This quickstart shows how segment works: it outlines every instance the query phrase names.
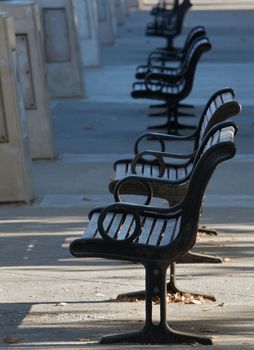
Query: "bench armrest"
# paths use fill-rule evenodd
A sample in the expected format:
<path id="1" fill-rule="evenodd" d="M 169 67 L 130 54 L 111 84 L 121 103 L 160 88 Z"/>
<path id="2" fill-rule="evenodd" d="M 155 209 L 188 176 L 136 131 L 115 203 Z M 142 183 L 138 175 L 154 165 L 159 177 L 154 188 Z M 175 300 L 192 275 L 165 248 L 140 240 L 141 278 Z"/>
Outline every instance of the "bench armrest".
<path id="1" fill-rule="evenodd" d="M 182 202 L 176 205 L 169 208 L 161 208 L 149 206 L 132 204 L 133 203 L 126 203 L 118 202 L 120 203 L 115 203 L 108 206 L 103 209 L 100 214 L 98 220 L 98 229 L 103 239 L 110 241 L 129 242 L 133 242 L 138 235 L 140 234 L 141 230 L 141 223 L 140 216 L 147 214 L 155 214 L 165 215 L 165 217 L 174 216 L 179 215 L 179 213 L 182 208 Z M 133 233 L 126 239 L 116 239 L 108 234 L 104 228 L 103 223 L 108 213 L 120 213 L 129 214 L 133 215 L 135 223 L 135 227 Z"/>
<path id="2" fill-rule="evenodd" d="M 140 218 L 138 214 L 138 208 L 135 208 L 135 206 L 130 206 L 129 204 L 123 203 L 115 203 L 113 204 L 108 206 L 103 209 L 99 216 L 98 221 L 98 228 L 99 232 L 103 239 L 110 241 L 123 241 L 130 242 L 134 240 L 140 233 L 141 229 L 141 225 Z M 103 225 L 103 223 L 108 213 L 117 213 L 130 214 L 133 216 L 135 223 L 135 227 L 133 232 L 128 238 L 119 240 L 112 237 L 107 233 Z"/>
<path id="3" fill-rule="evenodd" d="M 166 151 L 165 141 L 178 141 L 191 140 L 196 134 L 196 130 L 195 132 L 189 135 L 183 136 L 171 134 L 155 133 L 145 133 L 139 136 L 135 142 L 134 147 L 134 153 L 137 154 L 141 151 L 139 151 L 139 146 L 142 141 L 146 139 L 154 140 L 159 142 L 161 146 L 161 151 L 164 152 Z"/>
<path id="4" fill-rule="evenodd" d="M 145 181 L 147 180 L 142 178 L 144 177 L 134 176 L 128 176 L 118 181 L 114 189 L 114 198 L 116 202 L 122 202 L 120 195 L 121 187 L 125 185 L 127 183 L 133 181 L 140 183 L 147 191 L 147 198 L 144 204 L 145 205 L 149 205 L 152 199 L 153 195 L 153 190 L 149 182 Z"/>
<path id="5" fill-rule="evenodd" d="M 176 84 L 181 82 L 183 78 L 184 74 L 183 75 L 181 71 L 179 74 L 173 74 L 162 72 L 151 72 L 147 74 L 145 81 L 147 85 L 154 82 L 155 81 L 160 81 L 160 84 L 163 85 L 166 83 L 169 84 Z"/>
<path id="6" fill-rule="evenodd" d="M 189 159 L 194 157 L 195 153 L 196 152 L 194 152 L 190 154 L 179 154 L 173 153 L 163 152 L 148 150 L 139 153 L 134 157 L 131 163 L 131 170 L 133 174 L 136 174 L 136 167 L 137 163 L 141 160 L 144 161 L 144 156 L 152 156 L 156 160 L 152 160 L 151 163 L 158 162 L 159 168 L 159 177 L 163 177 L 166 168 L 166 164 L 163 158 L 169 158 L 181 160 L 189 160 Z M 146 162 L 150 162 L 148 161 L 146 160 Z"/>
<path id="7" fill-rule="evenodd" d="M 179 55 L 177 53 L 173 52 L 160 50 L 155 50 L 157 51 L 153 51 L 148 55 L 148 59 L 147 60 L 148 64 L 154 59 L 159 59 L 171 61 L 178 61 L 179 59 Z"/>
<path id="8" fill-rule="evenodd" d="M 144 159 L 142 158 L 146 155 L 152 156 L 154 159 L 150 161 L 148 159 L 147 162 L 150 163 L 155 163 L 159 165 L 159 173 L 158 177 L 163 177 L 164 173 L 165 173 L 166 165 L 163 158 L 160 153 L 161 153 L 165 154 L 162 152 L 151 151 L 153 150 L 149 151 L 146 151 L 138 153 L 132 160 L 131 163 L 131 171 L 133 174 L 137 174 L 136 170 L 136 166 L 139 161 L 143 161 Z"/>

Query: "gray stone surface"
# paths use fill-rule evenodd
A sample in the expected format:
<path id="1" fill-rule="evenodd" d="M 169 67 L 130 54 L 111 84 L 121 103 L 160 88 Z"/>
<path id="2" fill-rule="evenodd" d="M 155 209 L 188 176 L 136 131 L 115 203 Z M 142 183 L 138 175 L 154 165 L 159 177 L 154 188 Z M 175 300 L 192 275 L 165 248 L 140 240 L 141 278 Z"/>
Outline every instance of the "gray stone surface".
<path id="1" fill-rule="evenodd" d="M 144 303 L 116 303 L 111 300 L 119 293 L 144 288 L 144 271 L 139 265 L 100 259 L 76 259 L 69 255 L 68 244 L 74 238 L 80 236 L 87 222 L 87 213 L 91 208 L 109 203 L 113 199 L 107 190 L 108 181 L 113 175 L 112 164 L 114 160 L 132 153 L 132 146 L 136 136 L 145 131 L 146 126 L 155 122 L 152 118 L 147 118 L 149 101 L 133 101 L 129 95 L 136 65 L 144 63 L 147 52 L 157 46 L 163 46 L 163 40 L 147 39 L 143 34 L 145 25 L 149 19 L 148 13 L 138 12 L 130 15 L 125 26 L 119 29 L 119 37 L 114 47 L 103 47 L 103 68 L 86 70 L 88 100 L 53 101 L 52 105 L 59 158 L 56 162 L 38 161 L 33 164 L 39 198 L 32 206 L 4 206 L 0 208 L 1 225 L 0 236 L 0 302 L 0 347 L 4 349 L 13 348 L 22 350 L 39 349 L 148 349 L 192 349 L 194 346 L 143 346 L 131 345 L 103 346 L 97 343 L 103 335 L 118 332 L 124 332 L 141 327 L 144 316 Z M 189 99 L 197 105 L 197 115 L 211 93 L 224 86 L 234 86 L 239 100 L 243 105 L 243 113 L 236 119 L 239 126 L 237 157 L 217 170 L 209 186 L 202 219 L 203 224 L 217 228 L 222 233 L 217 237 L 204 236 L 200 238 L 194 250 L 224 257 L 226 261 L 220 265 L 177 265 L 177 279 L 181 288 L 215 294 L 217 302 L 197 305 L 168 304 L 168 320 L 174 328 L 212 336 L 215 344 L 211 349 L 220 350 L 254 349 L 253 320 L 253 247 L 254 243 L 253 228 L 254 187 L 252 174 L 254 169 L 253 138 L 254 128 L 252 116 L 254 102 L 252 94 L 253 74 L 253 11 L 239 11 L 236 18 L 234 11 L 193 11 L 187 16 L 186 31 L 194 24 L 206 24 L 215 51 L 206 54 L 198 70 L 194 89 Z M 191 146 L 172 143 L 169 148 L 184 151 Z M 15 345 L 6 344 L 8 340 L 17 341 Z M 192 118 L 186 122 L 195 123 L 196 119 Z M 201 350 L 208 347 L 196 346 Z"/>

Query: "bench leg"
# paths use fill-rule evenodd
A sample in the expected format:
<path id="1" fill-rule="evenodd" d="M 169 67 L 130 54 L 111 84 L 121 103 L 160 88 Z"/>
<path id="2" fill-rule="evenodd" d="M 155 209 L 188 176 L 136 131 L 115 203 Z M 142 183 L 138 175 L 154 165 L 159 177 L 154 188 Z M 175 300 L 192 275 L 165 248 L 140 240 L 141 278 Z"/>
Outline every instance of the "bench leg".
<path id="1" fill-rule="evenodd" d="M 206 345 L 211 345 L 212 343 L 211 339 L 207 337 L 194 335 L 186 333 L 174 331 L 168 326 L 166 314 L 167 302 L 166 274 L 168 265 L 164 263 L 159 264 L 155 263 L 150 263 L 145 266 L 146 270 L 146 318 L 144 327 L 138 332 L 102 337 L 101 343 L 105 344 L 120 343 L 135 343 L 144 344 L 148 343 L 153 344 L 171 344 L 194 343 L 198 343 Z M 160 299 L 160 318 L 159 323 L 153 321 L 153 300 L 154 296 Z"/>
<path id="2" fill-rule="evenodd" d="M 168 105 L 168 107 L 167 122 L 163 124 L 159 125 L 151 126 L 148 127 L 149 131 L 151 129 L 167 129 L 167 131 L 168 133 L 179 134 L 179 130 L 186 129 L 196 129 L 196 126 L 183 124 L 178 122 L 178 117 L 179 115 L 177 109 L 177 105 Z"/>
<path id="3" fill-rule="evenodd" d="M 181 293 L 181 294 L 185 293 L 190 294 L 196 296 L 201 296 L 206 299 L 208 299 L 212 301 L 216 301 L 216 299 L 213 295 L 201 293 L 196 293 L 191 291 L 181 290 L 177 285 L 176 281 L 176 277 L 175 264 L 170 265 L 170 271 L 169 280 L 166 285 L 167 293 L 172 295 L 177 293 Z M 117 296 L 117 300 L 121 301 L 129 298 L 131 299 L 144 300 L 145 298 L 145 290 L 140 290 L 142 291 L 138 291 L 120 294 Z"/>

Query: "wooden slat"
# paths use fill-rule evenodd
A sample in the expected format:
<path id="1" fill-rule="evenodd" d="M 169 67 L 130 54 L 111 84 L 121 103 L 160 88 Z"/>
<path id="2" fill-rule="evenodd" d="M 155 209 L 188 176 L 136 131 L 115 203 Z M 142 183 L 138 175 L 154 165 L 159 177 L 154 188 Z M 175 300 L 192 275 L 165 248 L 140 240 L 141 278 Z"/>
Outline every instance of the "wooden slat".
<path id="1" fill-rule="evenodd" d="M 135 224 L 132 225 L 133 221 L 133 215 L 129 214 L 127 214 L 125 219 L 118 233 L 117 238 L 120 239 L 124 239 L 126 238 L 132 233 L 135 226 Z"/>
<path id="2" fill-rule="evenodd" d="M 153 178 L 159 177 L 159 166 L 155 165 L 151 167 L 152 171 L 152 174 L 151 174 Z"/>
<path id="3" fill-rule="evenodd" d="M 148 242 L 149 245 L 157 245 L 158 242 L 161 235 L 162 231 L 165 221 L 164 219 L 157 219 L 155 224 L 154 226 Z"/>
<path id="4" fill-rule="evenodd" d="M 113 213 L 108 213 L 105 218 L 103 222 L 103 225 L 106 232 L 110 227 L 113 217 L 114 216 Z M 99 231 L 97 229 L 96 236 L 95 234 L 94 238 L 101 238 L 101 235 Z"/>
<path id="5" fill-rule="evenodd" d="M 107 232 L 110 237 L 117 237 L 117 234 L 121 225 L 122 220 L 123 216 L 123 214 L 122 213 L 118 213 L 114 215 L 114 218 L 111 224 L 109 230 L 108 228 L 108 232 Z"/>
<path id="6" fill-rule="evenodd" d="M 146 177 L 151 177 L 151 165 L 147 164 L 143 167 L 143 175 Z"/>
<path id="7" fill-rule="evenodd" d="M 222 95 L 223 103 L 225 103 L 229 102 L 233 100 L 233 97 L 231 93 L 229 92 L 227 93 L 225 93 Z"/>
<path id="8" fill-rule="evenodd" d="M 140 243 L 146 244 L 149 238 L 154 221 L 154 218 L 148 217 L 145 220 L 144 224 L 142 228 L 142 231 L 139 237 L 138 238 L 137 242 Z"/>
<path id="9" fill-rule="evenodd" d="M 185 177 L 186 175 L 186 168 L 184 167 L 178 167 L 177 170 L 177 179 L 181 179 Z"/>
<path id="10" fill-rule="evenodd" d="M 173 233 L 172 240 L 172 241 L 175 240 L 179 233 L 181 222 L 181 218 L 180 216 L 177 220 L 177 222 Z"/>
<path id="11" fill-rule="evenodd" d="M 167 170 L 168 170 L 168 174 L 167 176 L 169 180 L 176 180 L 177 178 L 177 176 L 176 169 L 172 167 L 168 167 Z"/>
<path id="12" fill-rule="evenodd" d="M 212 103 L 210 105 L 210 110 L 213 116 L 214 112 L 215 114 L 216 109 L 217 109 L 214 101 L 212 101 Z"/>
<path id="13" fill-rule="evenodd" d="M 116 179 L 121 179 L 126 176 L 126 164 L 120 163 L 121 164 L 117 164 L 116 173 Z"/>
<path id="14" fill-rule="evenodd" d="M 93 239 L 96 234 L 97 230 L 97 226 L 98 218 L 100 214 L 101 213 L 95 213 L 92 217 L 88 225 L 83 234 L 83 238 L 88 239 Z"/>
<path id="15" fill-rule="evenodd" d="M 170 243 L 173 240 L 175 228 L 176 228 L 177 220 L 175 219 L 169 219 L 167 223 L 162 237 L 159 244 L 162 246 L 162 245 L 166 245 Z"/>
<path id="16" fill-rule="evenodd" d="M 137 163 L 135 168 L 136 170 L 136 174 L 138 175 L 142 175 L 143 173 L 143 165 L 138 163 Z M 131 169 L 130 172 L 131 174 Z"/>
<path id="17" fill-rule="evenodd" d="M 104 229 L 105 231 L 109 230 L 113 217 L 113 213 L 108 213 L 105 218 L 103 224 Z M 100 233 L 98 232 L 97 231 L 95 238 L 97 238 L 101 237 Z"/>

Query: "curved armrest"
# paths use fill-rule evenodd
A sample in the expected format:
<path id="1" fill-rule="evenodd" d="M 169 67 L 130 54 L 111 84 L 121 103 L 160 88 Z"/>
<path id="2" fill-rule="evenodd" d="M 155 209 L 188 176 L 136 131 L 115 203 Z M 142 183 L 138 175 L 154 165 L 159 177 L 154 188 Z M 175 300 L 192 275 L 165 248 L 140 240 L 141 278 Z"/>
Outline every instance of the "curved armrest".
<path id="1" fill-rule="evenodd" d="M 152 151 L 149 150 L 139 153 L 139 155 L 149 155 L 153 156 L 164 157 L 176 159 L 188 159 L 194 156 L 195 155 L 195 151 L 194 153 L 186 154 L 170 153 L 166 152 Z"/>
<path id="2" fill-rule="evenodd" d="M 161 50 L 157 49 L 157 50 L 151 52 L 148 56 L 148 62 L 154 58 L 168 58 L 168 60 L 179 60 L 179 58 L 175 52 L 171 51 Z"/>
<path id="3" fill-rule="evenodd" d="M 108 206 L 103 209 L 99 216 L 98 221 L 98 229 L 103 239 L 110 241 L 133 242 L 138 235 L 139 235 L 141 230 L 141 226 L 140 215 L 151 214 L 158 214 L 165 215 L 165 217 L 178 215 L 182 208 L 182 201 L 174 206 L 167 208 L 161 208 L 149 206 L 141 205 L 137 205 L 129 203 L 119 203 L 115 203 Z M 128 238 L 119 240 L 112 237 L 108 235 L 103 226 L 104 219 L 108 213 L 120 213 L 129 214 L 133 215 L 135 222 L 135 227 L 133 232 Z"/>
<path id="4" fill-rule="evenodd" d="M 147 91 L 156 92 L 161 92 L 163 88 L 164 84 L 165 83 L 158 78 L 154 79 L 155 80 L 149 79 L 146 78 L 145 80 L 145 84 Z M 150 75 L 150 74 L 151 73 L 147 74 Z"/>
<path id="5" fill-rule="evenodd" d="M 149 151 L 145 151 L 138 154 L 132 159 L 131 166 L 131 172 L 134 174 L 136 174 L 136 167 L 137 163 L 141 160 L 141 161 L 145 160 L 142 158 L 146 155 L 152 156 L 155 160 L 153 160 L 149 163 L 154 163 L 156 160 L 156 165 L 157 163 L 159 166 L 159 173 L 158 177 L 163 177 L 164 173 L 165 173 L 166 165 L 161 154 L 165 154 L 163 152 Z"/>
<path id="6" fill-rule="evenodd" d="M 120 191 L 121 187 L 129 182 L 133 181 L 141 183 L 146 189 L 147 191 L 147 198 L 145 203 L 143 204 L 145 205 L 149 205 L 153 196 L 153 191 L 151 185 L 147 182 L 141 177 L 136 176 L 134 177 L 128 176 L 118 181 L 117 184 L 114 189 L 114 198 L 116 202 L 120 202 L 122 201 L 120 197 Z"/>
<path id="7" fill-rule="evenodd" d="M 193 131 L 195 132 L 189 135 L 183 136 L 173 134 L 153 133 L 145 133 L 139 136 L 135 142 L 134 147 L 134 153 L 137 154 L 141 151 L 139 151 L 139 146 L 142 141 L 147 138 L 147 139 L 159 141 L 159 142 L 161 145 L 161 151 L 164 152 L 166 148 L 165 146 L 165 142 L 163 141 L 173 141 L 178 140 L 182 141 L 186 140 L 186 141 L 191 139 L 196 136 L 196 131 Z"/>
<path id="8" fill-rule="evenodd" d="M 144 83 L 140 81 L 136 81 L 132 84 L 132 88 L 134 89 L 138 86 L 142 86 L 143 84 Z"/>
<path id="9" fill-rule="evenodd" d="M 170 74 L 163 72 L 152 72 L 152 71 L 146 75 L 146 82 L 148 85 L 150 81 L 160 81 L 161 85 L 163 83 L 173 84 L 180 83 L 183 78 L 183 74 L 182 73 L 174 75 L 169 73 Z"/>
<path id="10" fill-rule="evenodd" d="M 151 72 L 152 73 L 156 73 L 156 71 L 160 71 L 164 73 L 164 74 L 168 74 L 169 75 L 174 74 L 174 72 L 178 71 L 178 67 L 168 67 L 162 64 L 158 65 L 154 64 L 156 65 L 150 65 L 148 66 Z M 154 70 L 155 72 L 152 71 Z"/>
<path id="11" fill-rule="evenodd" d="M 111 241 L 123 241 L 130 242 L 134 240 L 139 234 L 141 230 L 141 225 L 140 218 L 138 214 L 138 208 L 136 208 L 127 204 L 123 203 L 117 203 L 110 205 L 103 209 L 99 216 L 98 221 L 98 229 L 103 239 Z M 128 238 L 119 240 L 114 238 L 114 237 L 109 236 L 104 227 L 103 224 L 105 218 L 108 213 L 116 213 L 131 214 L 134 218 L 135 223 L 135 227 L 133 232 Z"/>
<path id="12" fill-rule="evenodd" d="M 133 174 L 136 174 L 136 166 L 139 160 L 144 161 L 144 156 L 151 156 L 157 160 L 159 167 L 159 173 L 158 177 L 163 177 L 166 168 L 166 164 L 163 158 L 171 158 L 181 160 L 188 160 L 194 157 L 195 156 L 195 152 L 194 152 L 190 154 L 178 154 L 165 152 L 161 152 L 149 150 L 141 152 L 134 157 L 131 163 L 131 170 Z M 150 162 L 154 164 L 154 160 Z M 150 161 L 145 161 L 148 162 Z"/>

